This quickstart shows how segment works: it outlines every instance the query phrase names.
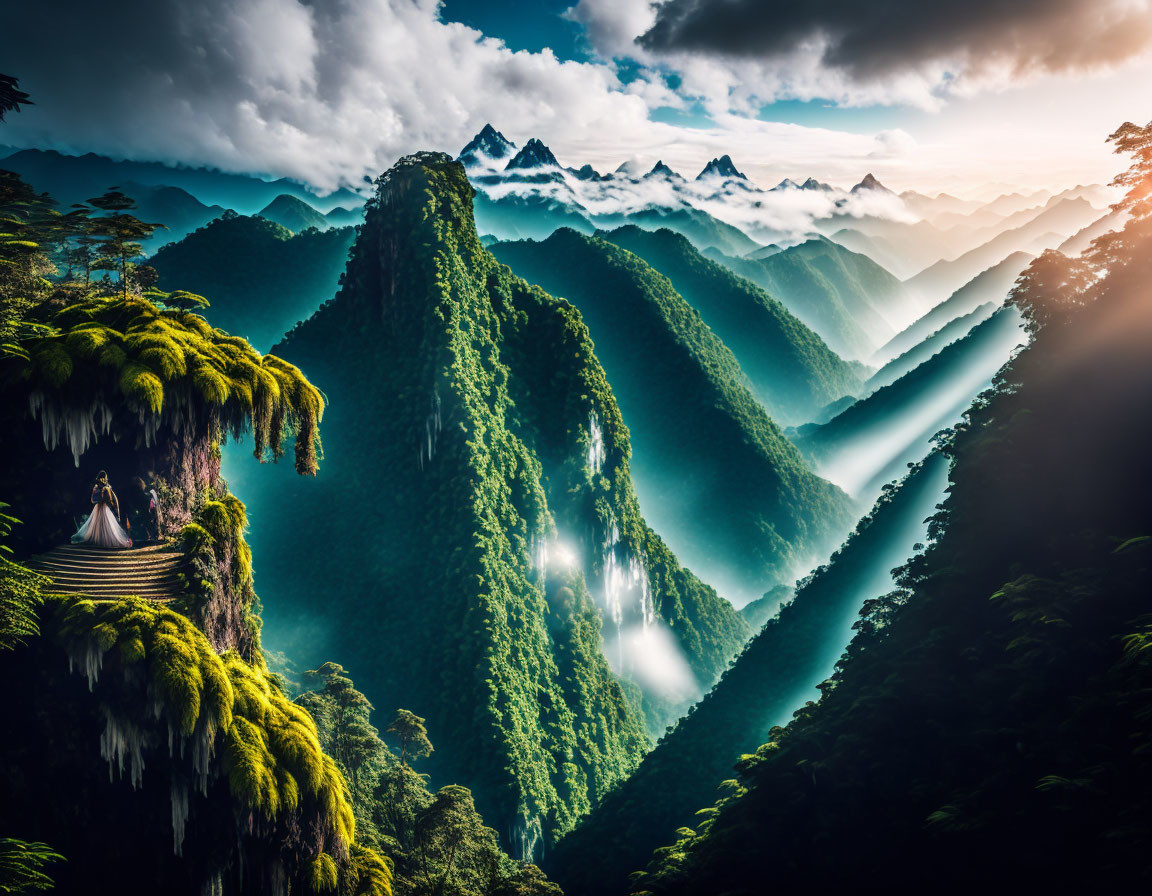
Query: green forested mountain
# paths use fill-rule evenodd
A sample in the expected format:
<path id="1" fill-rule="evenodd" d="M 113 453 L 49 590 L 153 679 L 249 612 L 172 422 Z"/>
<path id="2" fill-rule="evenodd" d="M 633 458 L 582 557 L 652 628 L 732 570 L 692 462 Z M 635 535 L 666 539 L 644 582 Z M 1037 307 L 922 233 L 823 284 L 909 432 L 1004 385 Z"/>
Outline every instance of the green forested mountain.
<path id="1" fill-rule="evenodd" d="M 738 765 L 739 779 L 699 826 L 659 852 L 634 892 L 653 894 L 759 894 L 772 889 L 855 890 L 863 879 L 892 892 L 918 892 L 945 869 L 948 889 L 971 891 L 989 887 L 1035 891 L 1116 890 L 1148 885 L 1152 872 L 1146 845 L 1152 774 L 1149 597 L 1152 574 L 1152 499 L 1147 472 L 1152 426 L 1143 409 L 1152 401 L 1152 314 L 1148 313 L 1152 227 L 1147 218 L 1096 245 L 1090 258 L 1071 260 L 1051 251 L 1032 264 L 1015 296 L 1036 331 L 1034 341 L 1007 369 L 994 396 L 976 407 L 948 450 L 953 460 L 949 498 L 932 525 L 933 544 L 901 573 L 900 589 L 868 606 L 855 639 L 820 700 Z M 1128 125 L 1116 135 L 1144 146 L 1142 177 L 1121 182 L 1136 186 L 1136 209 L 1148 215 L 1148 131 Z"/>
<path id="2" fill-rule="evenodd" d="M 562 229 L 543 242 L 504 243 L 492 247 L 496 257 L 510 265 L 515 272 L 576 304 L 587 324 L 631 432 L 634 449 L 633 470 L 646 515 L 667 538 L 683 561 L 723 591 L 755 599 L 772 585 L 793 577 L 799 567 L 851 525 L 848 499 L 839 490 L 814 475 L 752 395 L 736 359 L 666 278 L 633 254 L 603 240 Z"/>
<path id="3" fill-rule="evenodd" d="M 851 634 L 851 626 L 864 602 L 885 595 L 892 587 L 890 571 L 908 558 L 925 533 L 925 520 L 942 496 L 947 468 L 942 455 L 933 454 L 898 486 L 890 488 L 830 562 L 799 583 L 795 597 L 771 618 L 713 689 L 644 760 L 636 772 L 616 788 L 559 845 L 546 862 L 550 874 L 570 893 L 617 894 L 627 892 L 628 873 L 644 866 L 653 849 L 672 840 L 679 826 L 696 824 L 695 812 L 715 799 L 718 788 L 742 753 L 764 742 L 773 726 L 785 723 L 795 709 L 818 696 L 817 685 L 828 677 Z"/>
<path id="4" fill-rule="evenodd" d="M 258 347 L 266 349 L 335 294 L 356 231 L 352 227 L 292 234 L 285 227 L 261 217 L 246 217 L 228 213 L 177 242 L 158 251 L 149 262 L 159 273 L 162 288 L 183 288 L 212 298 L 207 315 L 213 324 L 245 337 Z"/>
<path id="5" fill-rule="evenodd" d="M 830 350 L 823 340 L 793 316 L 778 300 L 723 266 L 702 256 L 685 237 L 664 228 L 653 232 L 630 226 L 599 234 L 604 239 L 639 256 L 669 279 L 677 292 L 699 312 L 705 324 L 730 348 L 747 376 L 754 393 L 774 418 L 788 424 L 808 419 L 815 410 L 859 389 L 860 381 L 855 369 Z"/>
<path id="6" fill-rule="evenodd" d="M 612 785 L 631 771 L 649 746 L 646 723 L 659 730 L 685 702 L 713 681 L 750 632 L 731 606 L 685 571 L 640 517 L 629 475 L 629 436 L 578 311 L 512 275 L 480 244 L 471 215 L 472 192 L 461 165 L 440 154 L 408 157 L 379 180 L 338 294 L 276 347 L 282 356 L 304 365 L 328 398 L 324 469 L 315 483 L 299 484 L 279 475 L 247 486 L 256 518 L 252 544 L 263 562 L 257 573 L 269 601 L 268 632 L 304 663 L 319 662 L 336 646 L 374 704 L 417 707 L 437 748 L 426 767 L 437 777 L 469 784 L 486 819 L 527 856 L 565 830 Z"/>
<path id="7" fill-rule="evenodd" d="M 777 298 L 796 316 L 820 335 L 834 351 L 844 358 L 866 361 L 878 347 L 892 337 L 898 328 L 897 323 L 913 316 L 911 300 L 899 280 L 867 256 L 849 250 L 824 238 L 816 238 L 763 258 L 727 258 L 721 260 L 736 273 L 758 285 Z"/>
<path id="8" fill-rule="evenodd" d="M 328 218 L 307 203 L 297 197 L 282 193 L 258 212 L 259 216 L 282 226 L 296 234 L 308 229 L 326 230 L 331 224 Z"/>

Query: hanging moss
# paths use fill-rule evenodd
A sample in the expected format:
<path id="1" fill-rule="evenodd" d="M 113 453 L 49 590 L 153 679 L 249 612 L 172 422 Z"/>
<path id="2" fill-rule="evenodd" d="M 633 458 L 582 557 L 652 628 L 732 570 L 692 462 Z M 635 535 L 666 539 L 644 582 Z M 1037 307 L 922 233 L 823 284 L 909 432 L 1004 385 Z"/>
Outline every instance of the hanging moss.
<path id="1" fill-rule="evenodd" d="M 162 309 L 143 298 L 85 298 L 56 312 L 49 322 L 56 332 L 30 342 L 28 358 L 14 361 L 16 374 L 30 385 L 29 408 L 41 422 L 47 446 L 66 440 L 77 462 L 97 432 L 153 445 L 161 428 L 178 434 L 187 428 L 238 438 L 251 429 L 259 460 L 281 458 L 283 438 L 293 435 L 296 471 L 313 476 L 317 472 L 320 448 L 318 428 L 324 405 L 322 396 L 295 367 L 275 357 L 258 353 L 244 340 L 211 327 L 203 318 L 190 312 Z"/>
<path id="2" fill-rule="evenodd" d="M 114 651 L 123 669 L 142 669 L 155 710 L 184 739 L 204 732 L 215 763 L 210 770 L 227 776 L 230 792 L 242 807 L 271 821 L 294 814 L 319 834 L 320 849 L 345 860 L 355 837 L 355 825 L 347 784 L 332 759 L 322 752 L 315 724 L 306 710 L 290 702 L 262 665 L 250 665 L 233 653 L 218 656 L 205 636 L 185 617 L 157 604 L 133 598 L 108 603 L 57 598 L 60 613 L 56 635 L 74 661 L 83 667 L 94 689 L 99 679 L 105 656 Z"/>
<path id="3" fill-rule="evenodd" d="M 330 855 L 322 853 L 310 862 L 307 881 L 310 888 L 313 892 L 327 892 L 335 889 L 338 881 L 337 867 Z"/>
<path id="4" fill-rule="evenodd" d="M 391 861 L 373 850 L 353 843 L 351 863 L 349 867 L 348 884 L 343 888 L 349 891 L 355 896 L 369 896 L 369 894 L 391 894 L 394 875 Z"/>
<path id="5" fill-rule="evenodd" d="M 246 660 L 259 653 L 259 619 L 252 612 L 255 600 L 252 575 L 252 552 L 244 536 L 247 525 L 247 515 L 244 503 L 234 496 L 219 488 L 205 490 L 196 498 L 192 511 L 192 519 L 179 531 L 179 542 L 188 559 L 182 595 L 172 607 L 189 616 L 217 650 L 235 649 Z"/>
<path id="6" fill-rule="evenodd" d="M 73 657 L 96 650 L 101 656 L 115 649 L 126 666 L 147 662 L 151 683 L 156 687 L 168 718 L 182 735 L 190 736 L 202 716 L 213 730 L 224 731 L 231 725 L 235 695 L 222 661 L 200 631 L 185 617 L 146 600 L 129 598 L 119 601 L 98 603 L 90 600 L 78 600 L 66 605 L 61 615 L 58 636 Z M 89 675 L 91 686 L 98 676 L 98 671 Z"/>

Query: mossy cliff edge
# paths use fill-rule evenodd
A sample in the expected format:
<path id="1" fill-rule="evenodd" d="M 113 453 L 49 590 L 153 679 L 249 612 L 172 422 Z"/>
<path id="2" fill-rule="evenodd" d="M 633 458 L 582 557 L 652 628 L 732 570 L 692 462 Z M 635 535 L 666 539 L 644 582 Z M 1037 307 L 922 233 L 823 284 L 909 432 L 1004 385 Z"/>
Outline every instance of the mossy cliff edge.
<path id="1" fill-rule="evenodd" d="M 5 443 L 23 460 L 0 473 L 0 490 L 24 525 L 0 520 L 5 549 L 18 557 L 59 544 L 71 534 L 71 508 L 84 507 L 94 471 L 105 466 L 120 489 L 132 473 L 152 475 L 165 510 L 161 533 L 187 557 L 178 597 L 167 605 L 134 598 L 96 601 L 51 593 L 52 582 L 0 558 L 0 671 L 11 695 L 1 758 L 7 771 L 0 785 L 0 831 L 47 844 L 67 858 L 50 875 L 62 891 L 216 894 L 310 892 L 390 894 L 392 869 L 383 858 L 358 844 L 348 785 L 334 761 L 323 752 L 312 716 L 289 699 L 262 661 L 245 508 L 221 479 L 219 445 L 224 438 L 254 431 L 259 458 L 279 458 L 283 441 L 295 436 L 296 469 L 305 475 L 317 469 L 322 398 L 299 370 L 210 325 L 198 315 L 159 306 L 138 294 L 106 295 L 95 285 L 11 275 L 51 269 L 35 242 L 24 240 L 19 258 L 4 256 L 0 296 L 11 336 L 0 355 Z"/>

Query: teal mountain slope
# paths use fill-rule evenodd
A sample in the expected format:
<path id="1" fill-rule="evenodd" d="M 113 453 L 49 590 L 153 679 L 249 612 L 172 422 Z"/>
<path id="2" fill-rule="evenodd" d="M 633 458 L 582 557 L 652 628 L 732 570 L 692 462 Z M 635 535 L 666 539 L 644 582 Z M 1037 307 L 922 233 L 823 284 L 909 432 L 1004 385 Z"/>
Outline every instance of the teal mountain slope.
<path id="1" fill-rule="evenodd" d="M 874 363 L 884 363 L 907 351 L 939 330 L 952 320 L 971 312 L 986 302 L 993 302 L 997 305 L 1002 305 L 1016 280 L 1033 256 L 1025 252 L 1014 252 L 1002 261 L 982 272 L 895 336 L 878 350 L 874 358 Z"/>
<path id="2" fill-rule="evenodd" d="M 987 387 L 1012 354 L 1026 340 L 1016 308 L 1002 308 L 963 337 L 949 345 L 911 371 L 850 406 L 825 423 L 801 427 L 794 441 L 822 473 L 860 498 L 875 494 L 883 484 L 899 477 L 906 465 L 926 455 L 933 434 L 955 424 L 975 397 Z"/>
<path id="3" fill-rule="evenodd" d="M 921 892 L 927 880 L 951 892 L 1123 890 L 1152 875 L 1145 835 L 1152 784 L 1152 749 L 1148 725 L 1152 679 L 1148 603 L 1152 579 L 1152 518 L 1146 461 L 1152 448 L 1152 420 L 1139 410 L 1152 403 L 1152 314 L 1148 314 L 1149 233 L 1129 236 L 1110 261 L 1110 273 L 1077 302 L 1050 279 L 1046 288 L 1049 320 L 1007 370 L 999 389 L 978 405 L 953 441 L 949 496 L 933 523 L 933 543 L 903 571 L 900 590 L 868 607 L 853 643 L 821 699 L 739 764 L 739 779 L 725 803 L 705 812 L 700 828 L 662 849 L 634 891 L 655 894 L 763 894 L 766 869 L 778 891 L 846 892 L 874 880 L 887 892 Z"/>
<path id="4" fill-rule="evenodd" d="M 331 226 L 331 221 L 306 202 L 294 196 L 283 194 L 276 198 L 259 212 L 259 216 L 278 224 L 297 234 L 309 228 L 324 230 Z"/>
<path id="5" fill-rule="evenodd" d="M 217 205 L 206 205 L 184 190 L 177 187 L 149 186 L 126 182 L 121 187 L 124 193 L 136 201 L 137 209 L 132 213 L 141 220 L 163 224 L 165 228 L 156 230 L 143 244 L 145 253 L 151 253 L 163 246 L 180 240 L 189 233 L 224 214 L 225 209 Z"/>
<path id="6" fill-rule="evenodd" d="M 206 316 L 214 325 L 249 339 L 258 349 L 266 350 L 302 319 L 308 318 L 322 303 L 334 295 L 356 232 L 352 227 L 294 235 L 282 226 L 260 217 L 245 217 L 229 213 L 173 244 L 162 248 L 149 262 L 160 274 L 160 287 L 186 289 L 212 298 Z"/>
<path id="7" fill-rule="evenodd" d="M 669 279 L 676 290 L 700 313 L 706 325 L 733 351 L 755 394 L 774 418 L 786 424 L 806 420 L 819 408 L 859 389 L 860 381 L 855 369 L 829 349 L 823 340 L 793 316 L 778 300 L 723 266 L 702 256 L 686 238 L 668 230 L 649 232 L 630 225 L 599 236 L 639 256 Z"/>
<path id="8" fill-rule="evenodd" d="M 701 209 L 685 207 L 675 209 L 653 208 L 631 212 L 625 215 L 599 216 L 592 219 L 598 227 L 605 230 L 631 225 L 647 230 L 668 229 L 685 237 L 700 251 L 713 250 L 738 257 L 764 248 L 738 228 L 720 220 Z"/>
<path id="9" fill-rule="evenodd" d="M 480 243 L 473 223 L 470 188 L 462 166 L 441 154 L 408 156 L 379 180 L 338 294 L 277 346 L 281 356 L 303 365 L 328 398 L 323 471 L 304 487 L 276 471 L 240 483 L 254 515 L 270 514 L 251 534 L 267 601 L 265 637 L 302 663 L 317 663 L 335 647 L 375 706 L 418 706 L 436 748 L 427 768 L 439 778 L 467 784 L 486 817 L 527 856 L 552 840 L 634 768 L 650 743 L 645 728 L 665 724 L 717 676 L 750 632 L 733 608 L 684 570 L 641 518 L 629 477 L 629 437 L 580 316 L 571 306 L 510 275 Z"/>
<path id="10" fill-rule="evenodd" d="M 502 243 L 493 247 L 494 254 L 521 276 L 572 302 L 582 312 L 633 437 L 633 474 L 645 513 L 688 567 L 742 603 L 761 596 L 771 585 L 791 579 L 851 526 L 849 500 L 838 489 L 814 475 L 747 388 L 743 373 L 731 352 L 665 278 L 637 256 L 603 240 L 562 229 L 543 242 Z"/>
<path id="11" fill-rule="evenodd" d="M 993 315 L 999 306 L 992 302 L 987 302 L 971 311 L 950 321 L 922 341 L 890 361 L 869 378 L 864 385 L 864 392 L 874 391 L 893 382 L 914 369 L 947 346 L 967 335 L 973 328 Z"/>
<path id="12" fill-rule="evenodd" d="M 653 848 L 673 840 L 678 827 L 696 824 L 695 812 L 715 800 L 719 782 L 730 777 L 730 770 L 743 753 L 766 741 L 773 726 L 786 723 L 797 709 L 820 695 L 815 688 L 831 674 L 837 659 L 851 636 L 851 627 L 865 601 L 882 596 L 892 588 L 891 570 L 905 562 L 926 531 L 925 521 L 943 495 L 947 466 L 943 457 L 935 453 L 897 486 L 888 491 L 829 562 L 799 584 L 795 597 L 771 618 L 714 688 L 645 759 L 637 771 L 615 789 L 559 846 L 547 861 L 549 872 L 569 893 L 621 894 L 627 892 L 627 874 L 644 866 Z"/>

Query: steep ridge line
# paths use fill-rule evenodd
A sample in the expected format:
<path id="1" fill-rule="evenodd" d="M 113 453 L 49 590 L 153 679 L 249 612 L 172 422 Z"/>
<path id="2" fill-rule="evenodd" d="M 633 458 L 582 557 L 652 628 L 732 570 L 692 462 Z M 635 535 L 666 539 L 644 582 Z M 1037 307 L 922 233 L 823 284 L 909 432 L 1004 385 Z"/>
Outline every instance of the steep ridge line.
<path id="1" fill-rule="evenodd" d="M 185 554 L 169 545 L 157 545 L 119 550 L 80 545 L 64 545 L 30 559 L 27 564 L 30 568 L 50 578 L 60 593 L 80 594 L 99 599 L 110 599 L 133 595 L 159 602 L 173 601 L 181 592 L 180 575 L 186 563 Z"/>

